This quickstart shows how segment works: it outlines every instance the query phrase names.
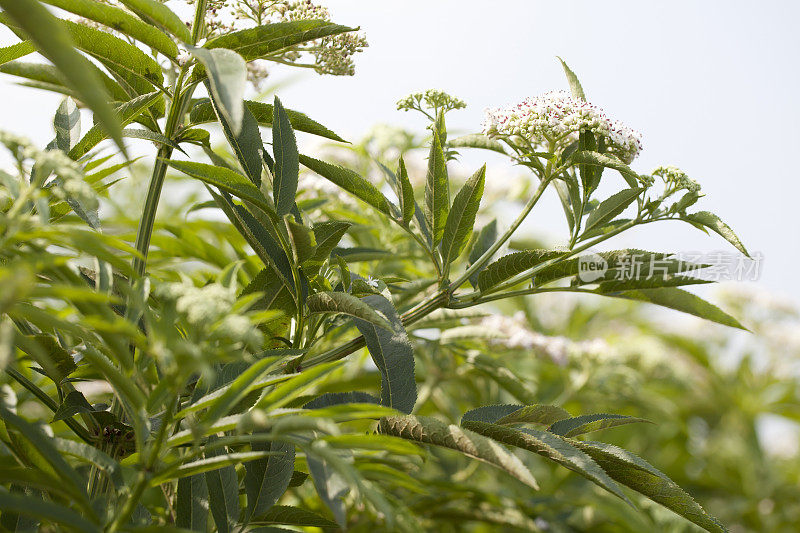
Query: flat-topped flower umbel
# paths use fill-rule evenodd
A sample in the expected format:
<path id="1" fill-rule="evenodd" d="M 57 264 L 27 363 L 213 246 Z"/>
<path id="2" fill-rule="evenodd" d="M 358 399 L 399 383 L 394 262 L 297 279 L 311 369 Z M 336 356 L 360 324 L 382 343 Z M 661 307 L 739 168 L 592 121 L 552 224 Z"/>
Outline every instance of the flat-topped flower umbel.
<path id="1" fill-rule="evenodd" d="M 567 91 L 552 91 L 539 96 L 528 98 L 520 103 L 504 107 L 487 109 L 483 127 L 483 133 L 493 137 L 520 137 L 526 139 L 534 147 L 549 148 L 551 143 L 556 150 L 562 150 L 578 139 L 580 131 L 585 130 L 591 131 L 595 136 L 604 140 L 608 151 L 627 164 L 633 161 L 642 149 L 641 134 L 618 121 L 608 118 L 602 109 L 581 99 L 572 97 Z"/>

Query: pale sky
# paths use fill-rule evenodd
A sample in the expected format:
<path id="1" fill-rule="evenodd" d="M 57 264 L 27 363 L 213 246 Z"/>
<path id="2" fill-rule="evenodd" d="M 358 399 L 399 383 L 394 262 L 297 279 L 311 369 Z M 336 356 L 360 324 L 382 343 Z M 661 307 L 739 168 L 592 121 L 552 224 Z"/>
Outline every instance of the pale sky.
<path id="1" fill-rule="evenodd" d="M 800 192 L 794 157 L 800 144 L 800 109 L 795 96 L 800 85 L 796 58 L 800 45 L 796 24 L 800 17 L 800 3 L 793 1 L 677 1 L 647 2 L 422 0 L 386 1 L 331 0 L 326 2 L 335 22 L 362 27 L 371 46 L 356 58 L 356 76 L 348 78 L 305 75 L 279 92 L 285 106 L 302 111 L 349 139 L 357 139 L 378 122 L 422 129 L 425 124 L 415 115 L 395 111 L 395 101 L 410 92 L 439 87 L 467 101 L 468 109 L 450 114 L 448 126 L 466 132 L 479 130 L 485 107 L 514 102 L 549 90 L 567 88 L 556 56 L 562 56 L 579 76 L 590 101 L 643 134 L 644 151 L 632 166 L 643 173 L 661 164 L 676 164 L 701 183 L 706 196 L 697 207 L 715 212 L 733 227 L 749 249 L 764 255 L 761 285 L 800 302 L 800 285 L 793 281 L 800 262 L 799 227 L 795 208 Z M 0 75 L 2 127 L 29 136 L 42 146 L 52 138 L 51 119 L 60 97 L 31 89 L 14 87 L 11 77 Z M 726 242 L 716 236 L 707 237 L 686 224 L 651 225 L 616 239 L 614 247 L 633 246 L 669 251 L 730 250 Z M 558 213 L 551 198 L 528 227 L 556 243 L 564 235 L 563 220 L 553 227 L 549 217 Z M 474 152 L 465 161 L 477 165 L 483 158 L 490 161 L 488 180 L 509 170 L 506 162 Z"/>

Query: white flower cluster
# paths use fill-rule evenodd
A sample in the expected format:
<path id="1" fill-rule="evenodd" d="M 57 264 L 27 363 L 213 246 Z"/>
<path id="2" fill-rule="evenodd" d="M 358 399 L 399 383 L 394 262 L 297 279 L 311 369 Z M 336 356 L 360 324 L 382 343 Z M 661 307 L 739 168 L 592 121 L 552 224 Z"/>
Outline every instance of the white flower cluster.
<path id="1" fill-rule="evenodd" d="M 50 175 L 55 175 L 56 179 L 50 181 L 44 189 L 60 200 L 72 199 L 80 203 L 84 209 L 93 211 L 99 208 L 99 202 L 96 192 L 85 180 L 82 168 L 65 154 L 59 150 L 39 150 L 28 139 L 0 130 L 0 143 L 6 146 L 20 163 L 26 160 L 32 160 L 39 180 L 46 180 Z"/>
<path id="2" fill-rule="evenodd" d="M 491 315 L 482 319 L 479 324 L 483 327 L 497 333 L 499 337 L 490 341 L 511 349 L 532 350 L 551 359 L 555 363 L 563 366 L 567 363 L 570 356 L 589 353 L 593 354 L 608 351 L 608 345 L 602 339 L 595 339 L 590 341 L 576 342 L 561 336 L 557 337 L 547 336 L 531 330 L 527 327 L 524 313 L 520 310 L 511 317 L 503 315 Z"/>
<path id="3" fill-rule="evenodd" d="M 578 139 L 579 133 L 584 130 L 591 131 L 595 136 L 602 137 L 606 142 L 608 151 L 627 164 L 631 163 L 642 149 L 641 134 L 620 122 L 607 117 L 602 109 L 581 99 L 573 98 L 567 91 L 552 91 L 539 96 L 525 99 L 523 102 L 505 107 L 487 109 L 483 126 L 484 134 L 491 136 L 521 137 L 528 140 L 534 147 L 548 148 L 553 143 L 558 150 L 562 150 Z"/>
<path id="4" fill-rule="evenodd" d="M 701 187 L 696 181 L 692 179 L 684 172 L 678 168 L 673 166 L 660 166 L 654 170 L 651 175 L 661 177 L 667 185 L 672 191 L 685 190 L 689 192 L 699 192 Z"/>
<path id="5" fill-rule="evenodd" d="M 210 284 L 203 287 L 197 287 L 187 280 L 182 282 L 166 283 L 158 288 L 157 293 L 160 297 L 174 302 L 176 310 L 183 316 L 188 324 L 199 331 L 205 331 L 216 337 L 222 337 L 249 347 L 257 349 L 263 341 L 263 335 L 248 317 L 237 312 L 234 308 L 236 300 L 235 289 L 218 284 Z"/>

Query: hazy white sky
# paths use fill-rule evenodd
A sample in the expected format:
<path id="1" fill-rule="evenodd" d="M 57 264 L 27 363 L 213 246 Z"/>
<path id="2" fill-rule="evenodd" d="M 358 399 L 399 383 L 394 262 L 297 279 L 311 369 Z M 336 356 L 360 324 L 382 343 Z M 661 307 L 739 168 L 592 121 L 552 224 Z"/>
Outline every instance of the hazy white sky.
<path id="1" fill-rule="evenodd" d="M 793 282 L 800 263 L 800 226 L 795 209 L 800 192 L 795 158 L 800 141 L 800 107 L 797 102 L 800 3 L 795 1 L 604 1 L 538 1 L 408 0 L 401 1 L 327 0 L 335 22 L 362 26 L 371 47 L 357 58 L 356 77 L 349 78 L 303 75 L 298 82 L 279 91 L 285 106 L 303 111 L 347 138 L 356 139 L 378 121 L 422 129 L 424 125 L 416 116 L 395 111 L 395 101 L 409 92 L 435 87 L 465 99 L 469 108 L 452 114 L 448 126 L 467 132 L 479 130 L 483 109 L 566 86 L 556 55 L 562 56 L 579 76 L 590 101 L 643 133 L 644 151 L 633 166 L 643 173 L 662 163 L 678 165 L 702 184 L 706 196 L 697 207 L 716 212 L 734 228 L 751 251 L 764 253 L 762 285 L 800 301 L 800 284 Z M 36 90 L 16 88 L 8 76 L 0 78 L 2 127 L 29 136 L 43 144 L 52 138 L 51 118 L 59 99 Z M 685 224 L 653 225 L 620 238 L 615 244 L 673 251 L 728 250 L 728 244 L 716 236 L 708 237 Z M 557 211 L 551 201 L 534 220 L 533 228 L 552 238 L 564 237 L 563 226 L 551 227 L 546 216 Z M 502 172 L 503 161 L 489 157 L 492 169 Z M 469 155 L 469 163 L 483 155 Z"/>

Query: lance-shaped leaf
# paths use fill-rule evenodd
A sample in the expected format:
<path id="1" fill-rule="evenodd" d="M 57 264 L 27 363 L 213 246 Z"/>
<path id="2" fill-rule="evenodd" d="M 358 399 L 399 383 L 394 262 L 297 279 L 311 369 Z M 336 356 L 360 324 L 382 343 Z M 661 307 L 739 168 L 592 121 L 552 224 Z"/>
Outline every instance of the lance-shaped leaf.
<path id="1" fill-rule="evenodd" d="M 258 517 L 258 523 L 290 525 L 304 527 L 313 527 L 327 529 L 338 529 L 339 526 L 334 522 L 316 513 L 301 508 L 282 505 L 275 505 L 266 512 Z"/>
<path id="2" fill-rule="evenodd" d="M 173 160 L 165 160 L 170 166 L 194 178 L 216 187 L 237 197 L 252 203 L 265 211 L 272 210 L 267 200 L 258 188 L 244 176 L 232 170 L 214 165 L 193 162 Z"/>
<path id="3" fill-rule="evenodd" d="M 58 438 L 54 438 L 53 445 L 63 454 L 68 455 L 93 465 L 103 471 L 117 489 L 121 489 L 124 484 L 124 480 L 122 474 L 122 469 L 119 463 L 109 455 L 95 447 L 81 442 Z"/>
<path id="4" fill-rule="evenodd" d="M 307 463 L 317 494 L 331 511 L 338 524 L 343 528 L 346 523 L 346 511 L 344 503 L 344 499 L 351 489 L 347 478 L 336 467 L 335 461 L 327 460 L 307 453 Z"/>
<path id="5" fill-rule="evenodd" d="M 271 265 L 259 272 L 242 292 L 242 296 L 256 292 L 261 293 L 261 297 L 253 306 L 253 310 L 276 310 L 282 312 L 281 316 L 274 320 L 261 324 L 261 329 L 267 332 L 271 338 L 285 337 L 291 322 L 297 312 L 297 305 L 291 291 L 286 284 L 274 270 Z"/>
<path id="6" fill-rule="evenodd" d="M 100 79 L 89 61 L 76 51 L 74 43 L 62 23 L 49 13 L 47 9 L 35 0 L 0 0 L 0 6 L 30 38 L 40 52 L 58 68 L 64 82 L 86 106 L 92 110 L 100 123 L 125 154 L 125 149 L 121 133 L 122 127 L 114 111 L 109 102 L 109 98 Z"/>
<path id="7" fill-rule="evenodd" d="M 391 211 L 389 202 L 386 198 L 375 186 L 353 171 L 340 166 L 327 163 L 301 154 L 298 160 L 306 167 L 358 198 L 385 214 L 390 215 Z"/>
<path id="8" fill-rule="evenodd" d="M 36 50 L 35 46 L 29 41 L 23 41 L 7 47 L 0 48 L 0 65 L 6 63 L 35 52 Z"/>
<path id="9" fill-rule="evenodd" d="M 234 51 L 223 49 L 210 50 L 192 47 L 188 49 L 205 67 L 209 77 L 212 98 L 218 106 L 220 114 L 224 117 L 230 128 L 233 135 L 238 136 L 242 130 L 244 93 L 247 75 L 246 63 L 242 57 Z"/>
<path id="10" fill-rule="evenodd" d="M 310 313 L 325 313 L 346 314 L 376 325 L 387 330 L 392 331 L 392 326 L 385 316 L 381 314 L 360 299 L 343 292 L 326 291 L 316 293 L 308 297 L 307 304 Z"/>
<path id="11" fill-rule="evenodd" d="M 274 113 L 272 130 L 274 159 L 275 160 L 273 189 L 274 201 L 278 215 L 282 216 L 289 213 L 294 205 L 298 182 L 299 168 L 299 158 L 295 136 L 289 118 L 277 96 L 274 98 Z"/>
<path id="12" fill-rule="evenodd" d="M 484 291 L 518 275 L 547 261 L 558 257 L 565 253 L 557 250 L 525 250 L 527 251 L 515 252 L 504 256 L 492 263 L 482 271 L 478 277 L 478 286 L 480 290 Z"/>
<path id="13" fill-rule="evenodd" d="M 548 429 L 550 432 L 567 437 L 572 437 L 594 431 L 635 423 L 652 423 L 645 419 L 635 417 L 613 414 L 599 413 L 585 415 L 559 420 L 552 424 Z"/>
<path id="14" fill-rule="evenodd" d="M 401 155 L 398 162 L 398 168 L 397 173 L 393 175 L 395 179 L 398 190 L 398 197 L 400 205 L 401 221 L 404 226 L 408 226 L 414 218 L 416 205 L 413 187 L 409 179 L 406 167 L 403 159 Z"/>
<path id="15" fill-rule="evenodd" d="M 745 247 L 730 227 L 725 223 L 715 214 L 707 211 L 702 211 L 685 216 L 684 218 L 689 221 L 709 228 L 721 236 L 749 258 L 750 256 Z"/>
<path id="16" fill-rule="evenodd" d="M 449 181 L 446 166 L 446 160 L 442 148 L 438 133 L 434 132 L 429 154 L 425 191 L 425 218 L 431 237 L 431 246 L 434 247 L 438 245 L 442 238 L 447 217 L 449 204 Z"/>
<path id="17" fill-rule="evenodd" d="M 151 25 L 146 23 L 122 9 L 111 5 L 90 0 L 44 0 L 44 2 L 82 17 L 102 24 L 107 27 L 123 33 L 160 52 L 167 57 L 175 59 L 178 54 L 177 46 L 167 35 Z"/>
<path id="18" fill-rule="evenodd" d="M 494 424 L 476 421 L 465 421 L 461 424 L 466 428 L 508 445 L 518 447 L 541 455 L 565 467 L 578 473 L 632 505 L 620 487 L 591 457 L 562 438 L 546 431 L 528 428 L 520 430 Z"/>
<path id="19" fill-rule="evenodd" d="M 500 142 L 485 135 L 481 134 L 468 134 L 449 141 L 447 146 L 454 148 L 459 148 L 463 147 L 484 149 L 507 155 L 507 153 Z"/>
<path id="20" fill-rule="evenodd" d="M 484 166 L 471 176 L 456 195 L 446 221 L 441 244 L 441 251 L 444 264 L 449 264 L 459 257 L 470 239 L 484 189 L 486 167 Z"/>
<path id="21" fill-rule="evenodd" d="M 649 289 L 711 283 L 714 281 L 706 280 L 694 277 L 669 275 L 656 275 L 651 277 L 617 280 L 613 279 L 601 282 L 598 286 L 597 291 L 599 293 L 608 294 L 628 290 Z"/>
<path id="22" fill-rule="evenodd" d="M 250 111 L 246 106 L 242 106 L 242 117 L 241 128 L 238 133 L 234 133 L 234 129 L 223 110 L 222 105 L 216 97 L 214 91 L 209 91 L 212 95 L 212 104 L 213 110 L 223 130 L 225 136 L 245 173 L 258 188 L 261 184 L 263 143 L 257 121 Z"/>
<path id="23" fill-rule="evenodd" d="M 303 20 L 277 23 L 259 26 L 225 34 L 208 41 L 203 47 L 210 49 L 224 48 L 232 50 L 238 53 L 248 61 L 267 56 L 277 51 L 299 44 L 325 37 L 356 30 L 355 29 L 321 20 Z"/>
<path id="24" fill-rule="evenodd" d="M 3 512 L 3 517 L 7 514 L 16 513 L 42 520 L 46 520 L 55 524 L 60 524 L 73 530 L 89 533 L 99 533 L 103 531 L 100 526 L 89 521 L 78 513 L 67 507 L 31 496 L 22 495 L 2 490 L 0 494 L 0 508 Z"/>
<path id="25" fill-rule="evenodd" d="M 331 253 L 338 244 L 344 235 L 352 225 L 350 222 L 337 221 L 326 221 L 314 224 L 313 228 L 313 232 L 316 242 L 316 247 L 313 255 L 303 263 L 303 267 L 311 274 L 316 273 L 325 261 L 329 259 Z"/>
<path id="26" fill-rule="evenodd" d="M 396 436 L 413 441 L 447 448 L 457 451 L 465 455 L 498 467 L 528 486 L 537 489 L 538 485 L 530 472 L 518 458 L 509 452 L 500 444 L 494 440 L 464 428 L 429 417 L 407 416 L 381 418 L 379 422 L 378 431 L 383 434 Z"/>
<path id="27" fill-rule="evenodd" d="M 585 101 L 586 99 L 583 89 L 577 77 L 574 72 L 570 69 L 566 63 L 562 58 L 558 57 L 561 64 L 570 87 L 571 93 L 573 98 L 583 100 Z"/>
<path id="28" fill-rule="evenodd" d="M 497 220 L 493 219 L 481 228 L 474 241 L 468 257 L 468 266 L 472 265 L 487 252 L 496 241 L 498 237 L 497 230 Z M 477 269 L 474 273 L 470 275 L 469 280 L 473 287 L 478 287 L 478 280 L 480 273 L 486 269 L 488 263 L 484 263 L 484 265 Z"/>
<path id="29" fill-rule="evenodd" d="M 56 112 L 53 123 L 56 135 L 55 140 L 56 147 L 60 150 L 68 153 L 77 142 L 80 136 L 80 112 L 73 99 L 69 97 L 65 97 L 61 102 Z"/>
<path id="30" fill-rule="evenodd" d="M 412 346 L 399 316 L 392 303 L 383 296 L 377 294 L 364 297 L 362 301 L 378 311 L 390 321 L 392 329 L 380 329 L 373 323 L 356 318 L 355 324 L 364 337 L 367 348 L 374 362 L 381 374 L 381 404 L 398 410 L 405 413 L 411 413 L 416 402 L 417 394 L 414 365 L 414 354 Z"/>
<path id="31" fill-rule="evenodd" d="M 324 126 L 313 120 L 303 113 L 290 109 L 284 109 L 294 130 L 300 131 L 342 142 L 347 142 L 335 133 Z M 245 104 L 260 125 L 271 126 L 273 122 L 274 108 L 272 104 L 245 100 Z M 216 117 L 210 102 L 206 101 L 200 101 L 190 110 L 190 122 L 195 125 L 214 121 Z"/>
<path id="32" fill-rule="evenodd" d="M 186 43 L 191 43 L 191 34 L 185 23 L 171 10 L 164 4 L 157 0 L 119 0 L 123 4 L 145 21 L 152 24 L 159 26 Z"/>
<path id="33" fill-rule="evenodd" d="M 271 442 L 255 442 L 251 445 L 253 450 L 273 452 L 277 454 L 266 458 L 250 462 L 245 465 L 245 472 L 244 483 L 247 496 L 247 510 L 248 516 L 261 518 L 278 500 L 288 487 L 293 475 L 295 459 L 295 445 L 280 441 Z"/>
<path id="34" fill-rule="evenodd" d="M 230 465 L 204 473 L 209 496 L 210 510 L 217 529 L 220 533 L 226 533 L 234 531 L 240 514 L 239 499 L 239 486 L 237 474 L 234 466 Z M 220 449 L 207 455 L 211 457 L 224 454 L 224 449 Z"/>
<path id="35" fill-rule="evenodd" d="M 570 440 L 572 444 L 593 458 L 611 478 L 637 491 L 710 532 L 725 533 L 726 529 L 718 520 L 710 515 L 688 494 L 667 476 L 639 457 L 625 450 L 605 443 Z"/>
<path id="36" fill-rule="evenodd" d="M 158 100 L 161 96 L 159 92 L 154 91 L 150 93 L 137 97 L 118 106 L 116 110 L 123 126 L 128 124 L 145 111 Z M 97 124 L 91 128 L 71 150 L 68 154 L 72 159 L 77 160 L 82 157 L 98 144 L 106 138 L 107 132 Z"/>
<path id="37" fill-rule="evenodd" d="M 638 188 L 633 188 L 625 189 L 614 194 L 602 202 L 590 213 L 586 223 L 584 231 L 590 231 L 610 221 L 623 212 L 630 204 L 634 202 L 639 195 L 644 189 Z"/>
<path id="38" fill-rule="evenodd" d="M 721 324 L 741 329 L 748 330 L 740 322 L 720 309 L 716 306 L 693 294 L 678 288 L 667 287 L 663 288 L 632 290 L 606 294 L 610 296 L 651 303 L 683 312 Z"/>
<path id="39" fill-rule="evenodd" d="M 560 420 L 570 417 L 569 413 L 562 408 L 556 406 L 541 404 L 525 405 L 503 404 L 497 405 L 484 406 L 465 412 L 462 418 L 462 426 L 464 421 L 476 421 L 501 425 L 510 425 L 526 423 L 534 423 L 548 426 Z"/>
<path id="40" fill-rule="evenodd" d="M 186 153 L 179 145 L 162 134 L 146 129 L 137 129 L 127 128 L 123 130 L 123 136 L 127 138 L 132 138 L 146 140 L 173 148 L 182 152 Z"/>
<path id="41" fill-rule="evenodd" d="M 204 474 L 180 478 L 177 485 L 176 522 L 176 526 L 182 528 L 193 531 L 206 531 L 207 527 L 209 511 L 209 496 Z"/>
<path id="42" fill-rule="evenodd" d="M 290 215 L 285 215 L 284 220 L 292 246 L 293 253 L 297 263 L 302 263 L 311 258 L 315 253 L 317 246 L 315 235 L 313 230 L 304 225 L 296 223 Z"/>
<path id="43" fill-rule="evenodd" d="M 239 464 L 262 459 L 271 455 L 270 451 L 251 451 L 249 452 L 225 453 L 185 463 L 178 461 L 169 465 L 157 475 L 150 479 L 150 487 L 156 487 L 175 479 L 223 470 L 230 467 L 234 467 Z"/>

